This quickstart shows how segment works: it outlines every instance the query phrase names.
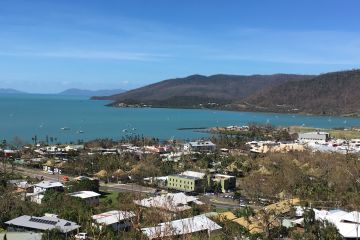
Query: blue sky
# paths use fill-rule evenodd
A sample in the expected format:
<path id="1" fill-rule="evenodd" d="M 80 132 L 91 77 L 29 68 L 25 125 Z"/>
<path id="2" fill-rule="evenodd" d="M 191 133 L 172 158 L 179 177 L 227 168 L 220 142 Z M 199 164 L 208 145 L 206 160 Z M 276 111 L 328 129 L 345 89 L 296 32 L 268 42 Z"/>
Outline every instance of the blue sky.
<path id="1" fill-rule="evenodd" d="M 165 79 L 197 74 L 209 75 L 218 73 L 239 74 L 257 74 L 290 73 L 315 74 L 331 71 L 358 68 L 360 64 L 360 15 L 358 11 L 360 4 L 359 0 L 303 0 L 299 1 L 281 0 L 180 0 L 64 0 L 58 1 L 46 0 L 0 0 L 0 88 L 15 88 L 31 92 L 56 92 L 73 87 L 91 89 L 134 88 Z"/>

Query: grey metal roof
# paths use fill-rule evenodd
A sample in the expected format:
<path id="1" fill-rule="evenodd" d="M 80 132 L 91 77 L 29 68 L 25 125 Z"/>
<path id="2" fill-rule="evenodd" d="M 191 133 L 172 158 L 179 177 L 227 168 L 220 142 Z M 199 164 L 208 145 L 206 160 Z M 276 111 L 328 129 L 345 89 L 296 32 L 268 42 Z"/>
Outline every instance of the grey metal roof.
<path id="1" fill-rule="evenodd" d="M 41 240 L 42 238 L 42 233 L 26 232 L 2 232 L 4 233 L 0 233 L 0 239 L 3 239 L 6 234 L 7 239 L 10 240 Z"/>
<path id="2" fill-rule="evenodd" d="M 5 223 L 10 226 L 22 227 L 27 228 L 44 231 L 53 229 L 58 228 L 61 232 L 65 233 L 70 232 L 79 228 L 81 227 L 74 222 L 73 222 L 58 218 L 54 217 L 42 216 L 44 217 L 37 217 L 25 215 L 19 217 L 6 222 Z"/>

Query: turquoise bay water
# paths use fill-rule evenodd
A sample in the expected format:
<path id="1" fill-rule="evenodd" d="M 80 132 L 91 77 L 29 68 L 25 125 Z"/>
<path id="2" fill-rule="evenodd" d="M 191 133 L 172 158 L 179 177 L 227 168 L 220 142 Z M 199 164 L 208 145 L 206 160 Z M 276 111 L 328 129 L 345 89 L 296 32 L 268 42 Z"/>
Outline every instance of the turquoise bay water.
<path id="1" fill-rule="evenodd" d="M 108 138 L 119 139 L 125 135 L 136 134 L 164 139 L 169 139 L 173 137 L 177 139 L 193 139 L 206 136 L 206 134 L 194 132 L 190 130 L 182 131 L 176 129 L 180 128 L 243 125 L 254 122 L 263 124 L 268 123 L 279 126 L 301 125 L 326 128 L 360 126 L 360 118 L 349 118 L 284 114 L 239 112 L 187 109 L 130 108 L 115 108 L 105 107 L 106 101 L 93 101 L 80 97 L 73 97 L 53 95 L 5 95 L 0 97 L 0 138 L 10 141 L 16 136 L 28 142 L 36 135 L 41 141 L 47 136 L 56 138 L 62 142 L 76 141 L 80 139 L 86 140 L 98 138 Z M 64 127 L 70 130 L 60 130 Z"/>

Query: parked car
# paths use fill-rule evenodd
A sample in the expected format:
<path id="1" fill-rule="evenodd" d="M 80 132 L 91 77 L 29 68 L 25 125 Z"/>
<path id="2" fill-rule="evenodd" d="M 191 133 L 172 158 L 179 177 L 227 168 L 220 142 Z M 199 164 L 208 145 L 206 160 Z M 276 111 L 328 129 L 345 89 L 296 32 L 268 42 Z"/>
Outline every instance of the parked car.
<path id="1" fill-rule="evenodd" d="M 79 233 L 75 235 L 75 239 L 79 239 L 83 240 L 84 239 L 88 239 L 87 234 L 88 233 L 81 232 L 83 233 Z"/>

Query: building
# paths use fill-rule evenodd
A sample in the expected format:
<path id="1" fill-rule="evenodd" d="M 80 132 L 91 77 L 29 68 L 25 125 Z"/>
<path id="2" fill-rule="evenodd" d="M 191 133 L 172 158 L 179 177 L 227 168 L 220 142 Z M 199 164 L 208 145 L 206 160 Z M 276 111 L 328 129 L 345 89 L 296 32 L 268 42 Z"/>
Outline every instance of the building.
<path id="1" fill-rule="evenodd" d="M 344 239 L 356 239 L 360 238 L 360 212 L 352 211 L 354 212 L 347 212 L 339 209 L 327 211 L 328 210 L 321 210 L 313 209 L 315 215 L 315 219 L 323 221 L 327 221 L 335 225 L 335 226 Z M 303 225 L 303 218 L 293 221 L 297 224 Z"/>
<path id="2" fill-rule="evenodd" d="M 326 142 L 330 140 L 330 134 L 326 132 L 322 132 L 319 131 L 315 132 L 311 132 L 303 133 L 299 133 L 298 140 L 301 141 L 321 141 Z"/>
<path id="3" fill-rule="evenodd" d="M 104 226 L 108 227 L 108 226 L 113 228 L 116 231 L 120 230 L 124 230 L 130 227 L 131 225 L 131 219 L 135 217 L 135 214 L 132 212 L 124 211 L 112 210 L 114 211 L 110 211 L 92 216 L 92 218 L 94 221 L 94 225 L 97 225 L 100 229 Z"/>
<path id="4" fill-rule="evenodd" d="M 216 145 L 210 141 L 197 140 L 199 141 L 195 141 L 187 143 L 184 146 L 184 150 L 188 151 L 199 152 L 210 152 L 215 151 L 216 147 Z"/>
<path id="5" fill-rule="evenodd" d="M 180 174 L 168 176 L 167 188 L 172 189 L 187 192 L 203 192 L 205 187 L 206 180 L 205 179 L 205 174 L 203 173 L 191 171 L 186 171 Z"/>
<path id="6" fill-rule="evenodd" d="M 198 204 L 196 205 L 200 205 L 204 204 L 200 201 L 199 201 L 197 197 L 192 196 L 188 196 L 183 193 L 179 193 L 171 194 L 173 193 L 169 193 L 167 194 L 148 198 L 140 200 L 135 200 L 134 203 L 141 206 L 150 208 L 151 207 L 163 209 L 173 212 L 177 212 L 191 209 L 191 205 Z"/>
<path id="7" fill-rule="evenodd" d="M 235 190 L 236 186 L 236 178 L 235 176 L 219 174 L 214 174 L 211 179 L 212 183 L 211 182 L 212 186 L 214 183 L 219 183 L 221 187 L 221 192 L 225 193 L 231 191 Z"/>
<path id="8" fill-rule="evenodd" d="M 34 191 L 34 187 L 33 185 L 28 183 L 28 182 L 21 179 L 17 179 L 19 180 L 10 180 L 8 181 L 9 185 L 12 185 L 16 190 L 18 192 L 32 193 Z"/>
<path id="9" fill-rule="evenodd" d="M 81 191 L 77 192 L 69 193 L 70 196 L 79 198 L 85 201 L 86 204 L 90 206 L 97 206 L 99 203 L 99 196 L 101 196 L 101 194 L 91 191 Z"/>
<path id="10" fill-rule="evenodd" d="M 143 228 L 141 230 L 145 236 L 146 235 L 149 239 L 160 239 L 173 237 L 196 233 L 206 232 L 210 236 L 211 233 L 222 228 L 222 227 L 217 224 L 213 221 L 208 218 L 204 215 L 200 215 L 189 218 L 181 219 L 169 222 L 161 223 L 155 227 Z"/>
<path id="11" fill-rule="evenodd" d="M 75 231 L 81 227 L 74 222 L 73 222 L 58 218 L 57 215 L 51 214 L 45 214 L 43 217 L 39 217 L 24 215 L 6 222 L 5 223 L 8 227 L 8 232 L 15 231 L 24 231 L 43 232 L 49 230 L 57 229 L 64 234 L 68 236 L 75 232 Z"/>
<path id="12" fill-rule="evenodd" d="M 230 212 L 226 212 L 219 214 L 219 220 L 224 221 L 226 219 L 238 224 L 247 229 L 251 234 L 263 233 L 265 229 L 266 224 L 264 219 L 269 218 L 272 223 L 272 226 L 280 226 L 280 220 L 276 216 L 285 214 L 289 212 L 293 209 L 293 206 L 300 203 L 300 199 L 297 198 L 293 199 L 284 200 L 267 206 L 262 208 L 262 211 L 257 211 L 255 215 L 250 217 L 242 217 L 238 218 Z M 263 217 L 265 213 L 266 218 Z"/>
<path id="13" fill-rule="evenodd" d="M 34 184 L 34 189 L 32 193 L 26 193 L 26 194 L 25 198 L 30 199 L 30 201 L 40 204 L 42 203 L 42 200 L 44 197 L 45 192 L 49 190 L 62 192 L 64 189 L 63 184 L 59 182 L 49 181 L 43 181 L 36 184 Z"/>
<path id="14" fill-rule="evenodd" d="M 61 191 L 63 191 L 63 184 L 61 182 L 47 181 L 43 181 L 36 184 L 34 184 L 34 193 L 44 192 L 48 190 Z"/>
<path id="15" fill-rule="evenodd" d="M 0 239 L 4 239 L 6 234 L 6 239 L 9 240 L 41 240 L 42 238 L 42 233 L 26 232 L 3 232 L 1 233 L 0 234 Z"/>

